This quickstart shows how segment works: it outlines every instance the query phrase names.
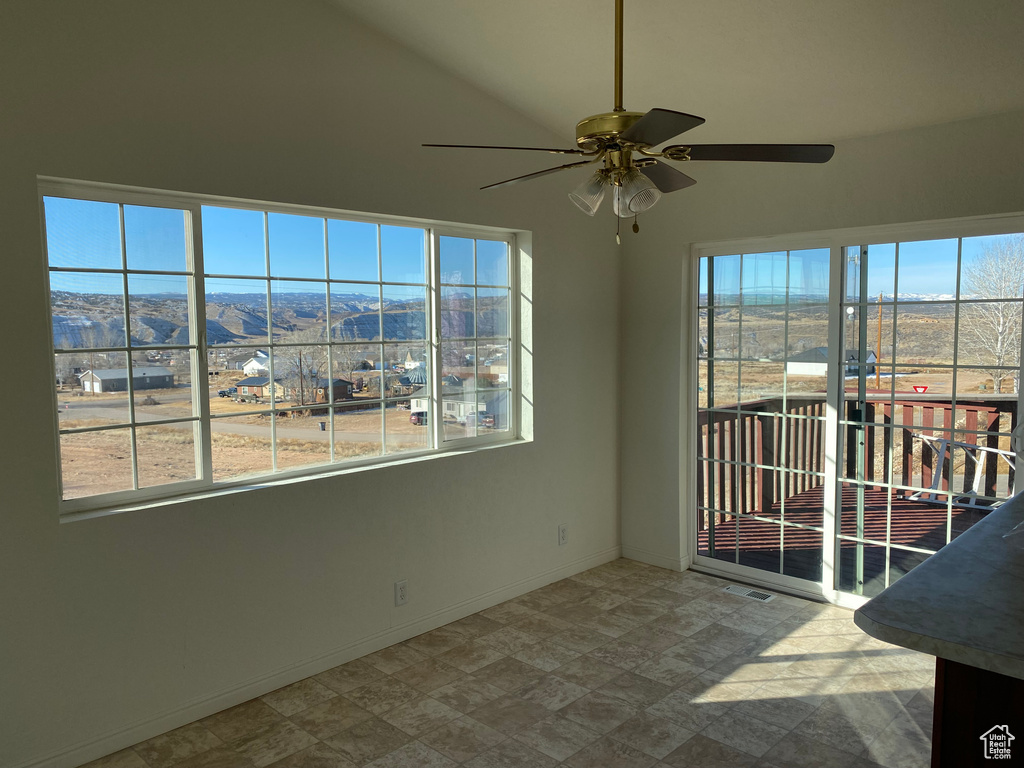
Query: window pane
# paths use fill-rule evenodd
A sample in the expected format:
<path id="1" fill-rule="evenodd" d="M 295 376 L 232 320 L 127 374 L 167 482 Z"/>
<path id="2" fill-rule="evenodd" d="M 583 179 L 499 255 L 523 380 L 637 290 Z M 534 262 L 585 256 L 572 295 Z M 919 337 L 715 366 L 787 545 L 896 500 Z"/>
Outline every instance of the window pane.
<path id="1" fill-rule="evenodd" d="M 330 401 L 329 382 L 330 375 L 327 345 L 311 345 L 281 346 L 275 347 L 272 355 L 274 380 L 279 384 L 275 390 L 275 397 L 279 402 L 300 405 Z"/>
<path id="2" fill-rule="evenodd" d="M 471 380 L 475 372 L 475 357 L 476 353 L 475 343 L 462 341 L 443 341 L 441 346 L 442 368 L 441 372 L 443 383 L 452 386 L 461 388 L 465 380 Z"/>
<path id="3" fill-rule="evenodd" d="M 188 281 L 187 276 L 155 275 L 143 275 L 129 274 L 128 279 L 131 345 L 135 346 L 178 345 L 187 345 L 189 340 Z"/>
<path id="4" fill-rule="evenodd" d="M 131 434 L 129 428 L 93 432 L 60 434 L 61 476 L 64 500 L 133 489 Z"/>
<path id="5" fill-rule="evenodd" d="M 1024 234 L 966 238 L 962 242 L 961 285 L 961 297 L 969 299 L 1024 298 Z"/>
<path id="6" fill-rule="evenodd" d="M 194 422 L 189 421 L 175 424 L 136 428 L 136 443 L 139 487 L 142 488 L 195 479 L 197 475 L 195 461 Z"/>
<path id="7" fill-rule="evenodd" d="M 358 284 L 332 283 L 330 287 L 331 291 L 331 339 L 336 340 L 372 340 L 379 339 L 381 334 L 380 303 L 379 287 Z"/>
<path id="8" fill-rule="evenodd" d="M 898 300 L 953 300 L 956 295 L 958 244 L 956 239 L 900 243 L 898 254 L 899 269 L 898 278 Z M 877 291 L 873 295 L 877 299 Z"/>
<path id="9" fill-rule="evenodd" d="M 486 339 L 479 339 L 477 346 L 477 375 L 479 383 L 479 388 L 492 387 L 509 387 L 509 349 L 508 342 L 504 340 Z"/>
<path id="10" fill-rule="evenodd" d="M 335 461 L 342 461 L 379 455 L 382 453 L 382 412 L 379 404 L 353 404 L 334 408 L 334 441 Z"/>
<path id="11" fill-rule="evenodd" d="M 188 270 L 187 260 L 188 247 L 186 241 L 187 213 L 181 210 L 139 206 L 124 205 L 125 246 L 128 270 L 139 270 L 184 272 Z"/>
<path id="12" fill-rule="evenodd" d="M 79 379 L 81 397 L 75 397 L 63 411 L 65 421 L 61 423 L 62 428 L 78 428 L 108 424 L 129 424 L 127 355 L 120 352 L 102 353 L 84 353 L 70 358 L 79 360 L 78 366 L 83 369 Z"/>
<path id="13" fill-rule="evenodd" d="M 61 349 L 73 349 L 126 346 L 124 317 L 124 277 L 118 274 L 99 274 L 79 272 L 50 272 L 50 296 L 55 348 Z"/>
<path id="14" fill-rule="evenodd" d="M 377 231 L 377 224 L 330 219 L 327 223 L 330 278 L 334 280 L 377 281 L 379 277 Z"/>
<path id="15" fill-rule="evenodd" d="M 325 282 L 271 281 L 271 299 L 274 341 L 279 343 L 318 342 L 327 340 L 327 306 Z"/>
<path id="16" fill-rule="evenodd" d="M 62 267 L 100 269 L 119 269 L 123 267 L 122 260 L 118 204 L 50 197 L 44 197 L 44 206 L 48 262 L 51 267 Z"/>
<path id="17" fill-rule="evenodd" d="M 446 287 L 441 289 L 441 335 L 446 338 L 468 338 L 474 336 L 474 310 L 475 306 L 473 288 Z"/>
<path id="18" fill-rule="evenodd" d="M 476 308 L 477 312 L 476 321 L 476 334 L 480 336 L 495 337 L 502 336 L 507 337 L 509 333 L 509 294 L 507 290 L 492 288 L 478 288 Z"/>
<path id="19" fill-rule="evenodd" d="M 714 338 L 712 356 L 718 359 L 737 359 L 739 355 L 740 331 L 740 311 L 737 307 L 719 309 L 713 309 L 713 321 Z"/>
<path id="20" fill-rule="evenodd" d="M 790 304 L 819 303 L 827 303 L 829 296 L 830 251 L 826 248 L 793 251 L 789 252 L 789 277 L 788 294 Z"/>
<path id="21" fill-rule="evenodd" d="M 271 274 L 276 277 L 326 278 L 326 266 L 324 236 L 324 218 L 276 213 L 268 213 L 268 225 L 270 248 L 270 264 Z"/>
<path id="22" fill-rule="evenodd" d="M 911 303 L 899 302 L 896 314 L 896 364 L 925 363 L 952 365 L 954 350 L 956 307 L 953 303 Z M 868 347 L 874 353 L 880 326 L 883 349 L 891 343 L 891 305 L 883 305 L 880 320 L 878 306 L 868 308 Z M 964 327 L 965 311 L 969 310 L 965 305 L 961 310 L 961 328 Z"/>
<path id="23" fill-rule="evenodd" d="M 960 332 L 957 337 L 958 349 L 958 362 L 967 365 L 983 365 L 998 368 L 1006 366 L 1018 367 L 1020 358 L 1020 338 L 1023 303 L 1016 301 L 982 302 L 961 305 Z"/>
<path id="24" fill-rule="evenodd" d="M 465 238 L 442 236 L 440 240 L 440 282 L 461 285 L 471 285 L 475 283 L 474 266 L 474 240 Z"/>
<path id="25" fill-rule="evenodd" d="M 490 285 L 505 286 L 509 285 L 508 255 L 509 247 L 507 243 L 502 241 L 476 240 L 477 253 L 476 257 L 477 283 L 481 285 Z"/>
<path id="26" fill-rule="evenodd" d="M 304 466 L 319 465 L 329 463 L 331 445 L 329 427 L 330 415 L 328 409 L 324 407 L 287 411 L 275 414 L 276 426 L 276 454 L 277 470 L 281 471 Z"/>
<path id="27" fill-rule="evenodd" d="M 426 339 L 426 317 L 427 298 L 426 288 L 415 286 L 383 286 L 384 310 L 382 316 L 383 340 Z"/>
<path id="28" fill-rule="evenodd" d="M 333 377 L 350 381 L 353 385 L 353 394 L 357 396 L 364 396 L 368 387 L 368 380 L 379 377 L 379 371 L 374 370 L 375 363 L 379 363 L 380 355 L 380 345 L 345 345 L 332 345 L 331 352 L 333 364 Z"/>
<path id="29" fill-rule="evenodd" d="M 381 225 L 382 277 L 384 281 L 393 282 L 426 284 L 425 232 L 421 229 Z"/>
<path id="30" fill-rule="evenodd" d="M 385 423 L 386 451 L 390 454 L 426 449 L 430 446 L 430 430 L 425 428 L 425 421 L 422 425 L 418 416 L 414 422 L 411 418 L 411 412 L 408 400 L 401 403 L 389 403 L 386 409 Z"/>
<path id="31" fill-rule="evenodd" d="M 206 278 L 205 282 L 206 294 L 206 317 L 207 339 L 209 344 L 234 344 L 248 342 L 266 345 L 268 338 L 267 280 Z"/>
<path id="32" fill-rule="evenodd" d="M 479 392 L 479 405 L 478 412 L 480 416 L 477 423 L 478 430 L 481 434 L 509 430 L 509 390 L 502 389 L 493 391 Z"/>
<path id="33" fill-rule="evenodd" d="M 264 214 L 258 211 L 202 206 L 202 229 L 203 257 L 205 272 L 209 274 L 267 276 L 264 222 Z"/>
<path id="34" fill-rule="evenodd" d="M 773 253 L 745 254 L 742 258 L 742 303 L 746 305 L 784 304 L 786 299 L 787 273 L 787 259 L 785 251 Z"/>
<path id="35" fill-rule="evenodd" d="M 211 443 L 214 479 L 220 481 L 272 472 L 271 415 L 267 413 L 233 416 L 211 419 Z"/>
<path id="36" fill-rule="evenodd" d="M 714 302 L 716 306 L 736 305 L 740 304 L 740 256 L 736 255 L 714 257 L 711 266 L 713 271 L 708 280 L 713 280 Z"/>
<path id="37" fill-rule="evenodd" d="M 708 266 L 708 257 L 703 257 L 699 259 L 698 274 L 698 282 L 697 295 L 699 308 L 708 306 L 708 276 L 707 272 Z"/>

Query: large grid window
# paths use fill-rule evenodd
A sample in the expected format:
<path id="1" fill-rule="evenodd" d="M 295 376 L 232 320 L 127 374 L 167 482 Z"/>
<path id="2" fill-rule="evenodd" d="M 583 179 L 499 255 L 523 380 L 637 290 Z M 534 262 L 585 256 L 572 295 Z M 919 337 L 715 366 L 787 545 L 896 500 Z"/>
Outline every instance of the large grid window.
<path id="1" fill-rule="evenodd" d="M 442 235 L 431 226 L 316 210 L 62 183 L 43 185 L 42 197 L 52 316 L 63 503 L 66 511 L 113 505 L 262 477 L 323 471 L 341 463 L 373 463 L 408 454 L 435 450 L 447 443 L 470 444 L 507 439 L 514 435 L 513 254 L 511 234 L 459 229 L 459 237 Z"/>

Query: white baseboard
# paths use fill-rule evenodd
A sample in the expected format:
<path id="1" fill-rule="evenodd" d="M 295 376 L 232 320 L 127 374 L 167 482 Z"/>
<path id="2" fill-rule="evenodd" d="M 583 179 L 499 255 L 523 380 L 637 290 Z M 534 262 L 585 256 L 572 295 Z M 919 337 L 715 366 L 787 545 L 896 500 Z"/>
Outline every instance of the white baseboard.
<path id="1" fill-rule="evenodd" d="M 316 657 L 283 667 L 245 682 L 195 699 L 183 705 L 91 739 L 9 767 L 11 768 L 72 768 L 120 750 L 336 666 L 361 657 L 488 608 L 553 582 L 616 559 L 622 554 L 619 546 L 587 556 L 451 606 L 405 624 L 392 627 Z"/>
<path id="2" fill-rule="evenodd" d="M 640 548 L 624 545 L 622 547 L 622 557 L 679 572 L 687 570 L 690 565 L 690 560 L 688 556 L 683 556 L 678 558 L 667 556 Z"/>

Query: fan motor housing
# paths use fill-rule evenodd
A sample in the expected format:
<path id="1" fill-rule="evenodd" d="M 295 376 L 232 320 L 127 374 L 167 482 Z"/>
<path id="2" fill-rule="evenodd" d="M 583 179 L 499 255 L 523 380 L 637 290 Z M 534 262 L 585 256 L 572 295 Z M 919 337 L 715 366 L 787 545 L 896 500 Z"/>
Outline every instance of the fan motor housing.
<path id="1" fill-rule="evenodd" d="M 625 111 L 598 114 L 585 118 L 578 123 L 576 129 L 576 139 L 578 146 L 589 151 L 603 146 L 615 140 L 618 136 L 641 118 L 646 113 Z"/>

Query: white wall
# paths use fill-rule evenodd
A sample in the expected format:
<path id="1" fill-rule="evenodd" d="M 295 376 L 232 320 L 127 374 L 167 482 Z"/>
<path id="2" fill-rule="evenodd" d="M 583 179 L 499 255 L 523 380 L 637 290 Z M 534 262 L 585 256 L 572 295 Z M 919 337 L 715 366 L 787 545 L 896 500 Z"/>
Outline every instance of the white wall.
<path id="1" fill-rule="evenodd" d="M 694 459 L 680 440 L 680 382 L 692 374 L 693 358 L 681 359 L 681 327 L 690 310 L 690 243 L 1024 211 L 1024 112 L 859 139 L 839 142 L 833 161 L 823 166 L 694 163 L 685 170 L 700 183 L 666 198 L 645 218 L 640 235 L 630 239 L 622 267 L 623 296 L 621 445 L 622 539 L 624 555 L 654 563 L 687 567 L 688 518 L 680 515 L 680 498 L 684 496 L 683 510 L 692 510 L 692 489 L 680 487 L 680 474 Z M 643 381 L 643 396 L 629 397 Z"/>
<path id="2" fill-rule="evenodd" d="M 545 144 L 558 138 L 314 0 L 179 0 L 169 3 L 6 0 L 0 7 L 0 256 L 5 357 L 33 375 L 19 389 L 5 391 L 0 492 L 0 766 L 74 765 L 478 608 L 616 556 L 619 543 L 617 385 L 607 372 L 618 356 L 618 253 L 605 228 L 578 214 L 564 196 L 571 179 L 557 176 L 482 194 L 477 186 L 549 165 L 549 157 L 421 149 L 420 141 Z M 534 443 L 304 482 L 59 525 L 54 421 L 36 182 L 38 174 L 524 229 L 533 231 Z M 410 604 L 393 609 L 392 584 L 408 579 Z M 557 547 L 559 523 L 569 525 L 569 545 Z"/>

